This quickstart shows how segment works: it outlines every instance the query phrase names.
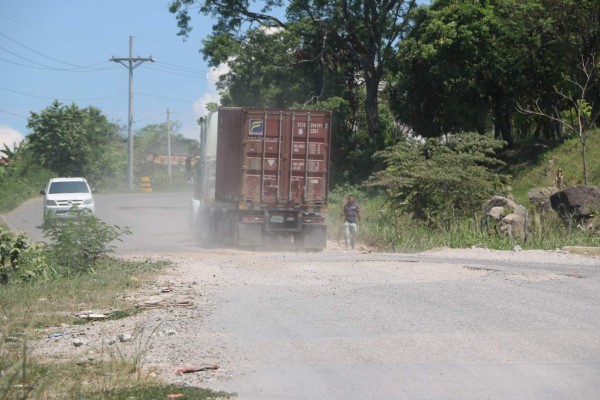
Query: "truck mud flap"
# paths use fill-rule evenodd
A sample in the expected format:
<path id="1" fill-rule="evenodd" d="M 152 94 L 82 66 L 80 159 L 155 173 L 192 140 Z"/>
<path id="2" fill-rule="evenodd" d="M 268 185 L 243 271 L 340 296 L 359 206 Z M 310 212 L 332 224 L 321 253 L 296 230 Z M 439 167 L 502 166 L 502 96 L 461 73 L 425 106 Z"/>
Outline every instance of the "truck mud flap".
<path id="1" fill-rule="evenodd" d="M 326 247 L 327 233 L 327 225 L 304 225 L 303 234 L 303 245 L 306 250 L 321 250 Z"/>
<path id="2" fill-rule="evenodd" d="M 252 224 L 238 223 L 237 242 L 237 246 L 256 246 L 261 245 L 262 241 L 262 224 Z"/>

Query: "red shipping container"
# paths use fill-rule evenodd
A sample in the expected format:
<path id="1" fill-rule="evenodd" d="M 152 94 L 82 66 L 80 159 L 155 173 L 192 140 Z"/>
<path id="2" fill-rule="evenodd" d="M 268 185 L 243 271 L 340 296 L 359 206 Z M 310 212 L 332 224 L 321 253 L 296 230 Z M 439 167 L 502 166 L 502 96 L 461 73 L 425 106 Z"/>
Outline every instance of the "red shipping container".
<path id="1" fill-rule="evenodd" d="M 319 208 L 327 203 L 331 119 L 331 113 L 326 111 L 290 110 L 243 108 L 220 108 L 218 118 L 216 179 L 215 184 L 215 197 L 218 202 L 242 202 L 249 208 Z"/>

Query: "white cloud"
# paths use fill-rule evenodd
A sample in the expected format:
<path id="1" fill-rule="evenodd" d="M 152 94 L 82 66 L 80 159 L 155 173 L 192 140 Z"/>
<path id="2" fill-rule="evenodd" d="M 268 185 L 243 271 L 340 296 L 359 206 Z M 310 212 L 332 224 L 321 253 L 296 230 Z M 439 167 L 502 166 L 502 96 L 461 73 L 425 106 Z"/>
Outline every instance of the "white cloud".
<path id="1" fill-rule="evenodd" d="M 206 107 L 207 104 L 213 102 L 218 104 L 220 100 L 220 96 L 216 88 L 216 84 L 218 81 L 220 76 L 228 73 L 230 69 L 227 64 L 220 64 L 217 68 L 212 68 L 207 72 L 206 77 L 208 85 L 207 90 L 202 97 L 195 101 L 193 105 L 194 116 L 197 118 L 208 115 Z"/>
<path id="2" fill-rule="evenodd" d="M 221 64 L 219 67 L 210 69 L 206 74 L 207 88 L 204 94 L 194 102 L 192 106 L 193 108 L 194 121 L 188 120 L 183 122 L 180 133 L 186 137 L 190 138 L 199 139 L 199 128 L 197 124 L 197 120 L 208 115 L 206 107 L 207 103 L 215 103 L 219 104 L 220 100 L 220 96 L 216 88 L 216 84 L 218 81 L 220 76 L 230 71 L 229 67 L 225 64 Z"/>
<path id="3" fill-rule="evenodd" d="M 4 145 L 8 146 L 11 150 L 15 145 L 21 144 L 19 143 L 24 140 L 24 136 L 16 130 L 8 126 L 0 125 L 0 149 L 4 149 Z"/>

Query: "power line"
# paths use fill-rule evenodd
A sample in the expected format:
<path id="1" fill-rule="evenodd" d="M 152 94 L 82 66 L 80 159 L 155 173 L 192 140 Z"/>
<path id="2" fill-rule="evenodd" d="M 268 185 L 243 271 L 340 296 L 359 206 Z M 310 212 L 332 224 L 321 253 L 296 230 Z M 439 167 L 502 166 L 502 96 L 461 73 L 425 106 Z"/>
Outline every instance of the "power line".
<path id="1" fill-rule="evenodd" d="M 196 100 L 187 100 L 179 99 L 168 97 L 156 95 L 140 92 L 135 92 L 136 94 L 149 97 L 159 98 L 161 99 L 174 101 L 186 103 L 190 103 L 192 104 L 196 102 Z"/>
<path id="2" fill-rule="evenodd" d="M 28 117 L 18 114 L 4 110 L 0 109 L 0 113 L 1 112 L 12 115 L 26 119 L 28 119 Z"/>
<path id="3" fill-rule="evenodd" d="M 39 29 L 30 25 L 21 22 L 1 14 L 0 13 L 0 17 L 19 25 L 23 26 L 37 32 L 41 33 L 66 40 L 87 43 L 113 43 L 118 42 L 115 40 L 84 40 L 80 38 L 67 37 Z"/>
<path id="4" fill-rule="evenodd" d="M 178 65 L 165 62 L 160 62 L 156 65 L 163 65 L 168 66 L 174 69 L 179 70 L 183 72 L 187 72 L 204 74 L 208 72 L 209 71 L 203 71 L 199 70 L 196 68 L 181 66 Z"/>
<path id="5" fill-rule="evenodd" d="M 172 74 L 186 77 L 194 79 L 208 80 L 208 78 L 204 76 L 198 75 L 193 75 L 185 73 L 177 72 L 163 69 L 154 67 L 148 67 L 148 69 L 160 72 Z"/>
<path id="6" fill-rule="evenodd" d="M 66 62 L 63 61 L 47 55 L 42 53 L 27 46 L 21 43 L 5 34 L 1 32 L 0 31 L 0 36 L 2 36 L 22 47 L 43 57 L 62 64 L 70 66 L 79 68 L 80 69 L 87 69 L 87 67 L 74 64 Z"/>
<path id="7" fill-rule="evenodd" d="M 116 69 L 117 68 L 107 68 L 87 69 L 85 70 L 77 69 L 57 68 L 45 66 L 41 66 L 29 65 L 20 63 L 5 59 L 0 57 L 0 61 L 3 61 L 12 64 L 24 67 L 36 69 L 41 70 L 58 71 L 67 72 L 86 72 L 84 73 Z M 36 63 L 39 65 L 44 65 L 42 64 Z M 97 65 L 99 64 L 94 64 Z"/>
<path id="8" fill-rule="evenodd" d="M 42 96 L 23 92 L 15 90 L 0 86 L 0 89 L 6 91 L 26 96 L 31 97 L 44 99 L 64 101 L 93 101 L 111 99 L 122 95 L 122 93 L 116 95 L 106 96 L 94 98 L 82 98 L 78 99 L 68 98 L 61 98 Z"/>

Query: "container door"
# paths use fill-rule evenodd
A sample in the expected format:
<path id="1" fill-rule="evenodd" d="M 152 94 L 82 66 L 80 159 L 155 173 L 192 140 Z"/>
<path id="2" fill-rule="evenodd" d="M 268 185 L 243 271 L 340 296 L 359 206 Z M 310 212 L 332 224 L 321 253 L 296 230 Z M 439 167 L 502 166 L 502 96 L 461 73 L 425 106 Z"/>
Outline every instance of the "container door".
<path id="1" fill-rule="evenodd" d="M 244 125 L 243 161 L 244 177 L 242 185 L 242 197 L 248 201 L 266 206 L 291 206 L 309 203 L 321 203 L 326 202 L 328 157 L 329 127 L 330 122 L 328 113 L 298 111 L 247 109 Z"/>
<path id="2" fill-rule="evenodd" d="M 327 187 L 329 144 L 329 136 L 330 124 L 329 115 L 322 112 L 294 112 L 290 115 L 291 123 L 291 135 L 289 135 L 291 150 L 291 176 L 290 180 L 291 190 L 288 197 L 290 202 L 312 204 L 326 202 Z"/>
<path id="3" fill-rule="evenodd" d="M 281 175 L 282 141 L 283 129 L 281 125 L 283 121 L 283 113 L 271 110 L 247 110 L 245 118 L 245 138 L 243 150 L 244 156 L 244 176 L 242 192 L 244 197 L 254 203 L 270 205 L 278 203 L 281 199 Z"/>

